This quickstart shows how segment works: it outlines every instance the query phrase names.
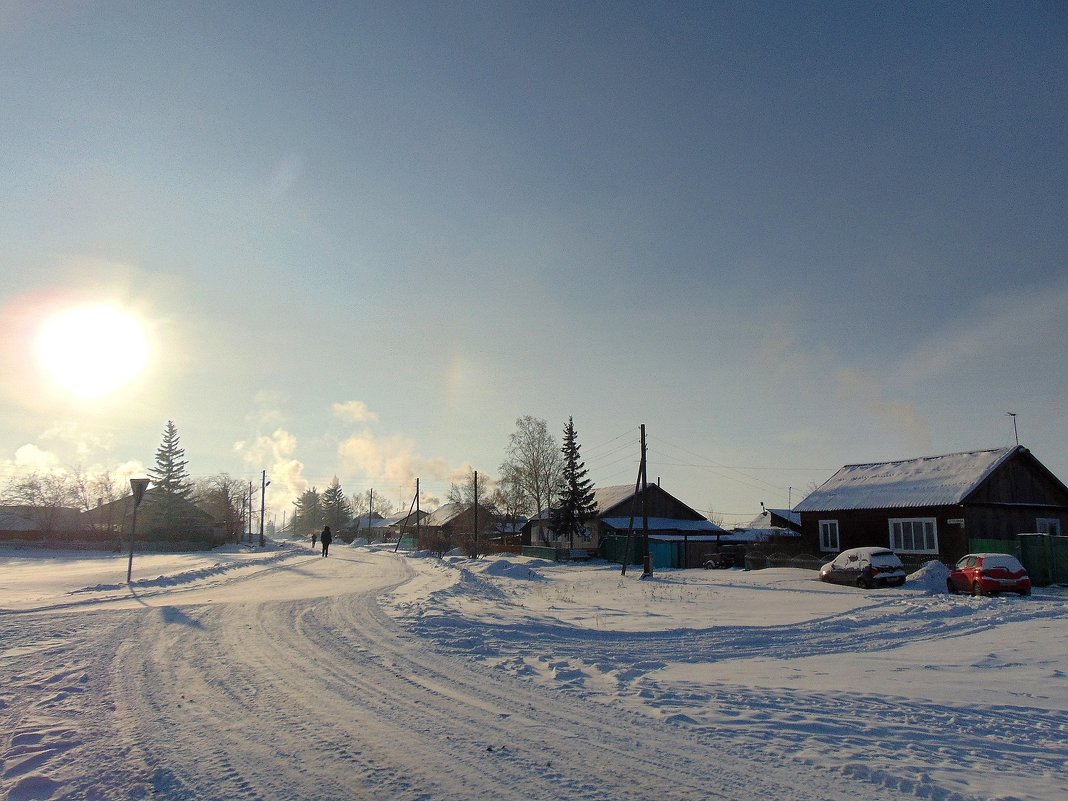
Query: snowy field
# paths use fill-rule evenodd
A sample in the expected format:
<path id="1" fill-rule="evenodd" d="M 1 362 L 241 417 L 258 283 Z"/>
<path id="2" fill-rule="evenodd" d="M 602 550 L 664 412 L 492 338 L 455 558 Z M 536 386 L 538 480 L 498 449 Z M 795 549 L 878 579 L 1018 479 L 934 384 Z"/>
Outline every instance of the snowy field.
<path id="1" fill-rule="evenodd" d="M 944 595 L 944 570 L 931 565 L 899 589 L 869 591 L 820 584 L 809 570 L 662 571 L 649 579 L 604 563 L 561 565 L 517 557 L 476 560 L 393 554 L 390 549 L 336 544 L 326 560 L 303 544 L 272 544 L 265 552 L 233 547 L 200 554 L 134 556 L 134 583 L 125 585 L 126 557 L 0 548 L 0 799 L 391 799 L 553 799 L 940 799 L 952 801 L 1068 798 L 1068 590 L 1039 587 L 1030 598 Z"/>

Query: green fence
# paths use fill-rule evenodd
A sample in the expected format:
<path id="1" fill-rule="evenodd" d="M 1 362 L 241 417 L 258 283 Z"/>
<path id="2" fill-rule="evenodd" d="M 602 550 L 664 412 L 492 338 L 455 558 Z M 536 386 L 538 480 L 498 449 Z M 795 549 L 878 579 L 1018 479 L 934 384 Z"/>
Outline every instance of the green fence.
<path id="1" fill-rule="evenodd" d="M 969 550 L 973 553 L 1010 553 L 1018 557 L 1036 586 L 1047 586 L 1051 584 L 1068 584 L 1068 537 L 1034 533 L 1018 534 L 1014 540 L 977 538 L 969 540 Z"/>
<path id="2" fill-rule="evenodd" d="M 522 555 L 530 557 L 559 562 L 569 561 L 570 557 L 570 551 L 566 548 L 557 548 L 546 546 L 522 546 Z"/>
<path id="3" fill-rule="evenodd" d="M 1019 558 L 1031 577 L 1033 583 L 1038 586 L 1047 586 L 1051 584 L 1068 584 L 1068 537 L 1045 534 L 1020 534 L 1017 539 L 1019 548 Z"/>
<path id="4" fill-rule="evenodd" d="M 679 567 L 685 564 L 685 542 L 651 540 L 648 544 L 653 568 L 666 569 Z M 601 551 L 607 561 L 622 564 L 626 550 L 627 536 L 604 536 L 601 540 Z M 644 549 L 642 536 L 636 534 L 631 540 L 630 558 L 627 562 L 628 565 L 642 565 Z"/>

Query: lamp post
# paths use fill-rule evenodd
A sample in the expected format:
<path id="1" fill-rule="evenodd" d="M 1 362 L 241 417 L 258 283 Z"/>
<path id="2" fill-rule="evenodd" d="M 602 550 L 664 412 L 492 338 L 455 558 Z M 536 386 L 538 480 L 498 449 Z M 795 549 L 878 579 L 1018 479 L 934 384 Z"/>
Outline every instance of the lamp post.
<path id="1" fill-rule="evenodd" d="M 1016 413 L 1011 411 L 1005 413 L 1012 418 L 1015 439 L 1017 447 L 1019 445 L 1019 440 L 1016 419 Z"/>
<path id="2" fill-rule="evenodd" d="M 127 584 L 131 583 L 132 571 L 132 564 L 137 518 L 137 514 L 138 508 L 142 501 L 149 482 L 148 478 L 131 478 L 130 483 L 134 505 L 129 547 L 128 569 L 127 576 Z"/>

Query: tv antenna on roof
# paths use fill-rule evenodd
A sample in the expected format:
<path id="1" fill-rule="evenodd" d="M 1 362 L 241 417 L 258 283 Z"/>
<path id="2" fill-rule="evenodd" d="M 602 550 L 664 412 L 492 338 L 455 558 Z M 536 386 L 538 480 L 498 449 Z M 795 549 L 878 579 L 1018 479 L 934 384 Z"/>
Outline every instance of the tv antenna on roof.
<path id="1" fill-rule="evenodd" d="M 1016 421 L 1017 414 L 1013 411 L 1009 411 L 1005 413 L 1012 418 L 1013 424 L 1014 433 L 1017 447 L 1019 445 L 1019 439 Z"/>

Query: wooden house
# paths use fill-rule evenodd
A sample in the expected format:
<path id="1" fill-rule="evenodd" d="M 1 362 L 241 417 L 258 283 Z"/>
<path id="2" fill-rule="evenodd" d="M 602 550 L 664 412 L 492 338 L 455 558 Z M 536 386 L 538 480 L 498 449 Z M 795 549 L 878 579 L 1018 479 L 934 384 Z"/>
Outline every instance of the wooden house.
<path id="1" fill-rule="evenodd" d="M 660 543 L 678 543 L 680 547 L 667 550 L 683 552 L 687 544 L 693 544 L 697 549 L 691 559 L 672 555 L 672 566 L 688 566 L 689 562 L 703 563 L 704 552 L 724 534 L 724 530 L 656 484 L 652 484 L 636 492 L 634 485 L 619 485 L 594 489 L 597 513 L 587 524 L 586 529 L 577 537 L 572 548 L 570 540 L 558 537 L 551 524 L 551 509 L 531 519 L 524 528 L 524 545 L 558 549 L 572 549 L 571 558 L 605 555 L 606 543 L 616 545 L 632 531 L 642 538 L 647 532 L 651 540 Z M 615 559 L 615 547 L 608 557 Z"/>
<path id="2" fill-rule="evenodd" d="M 1068 488 L 1024 447 L 1011 447 L 877 463 L 846 465 L 793 509 L 800 514 L 803 540 L 810 552 L 829 555 L 857 546 L 888 546 L 904 557 L 940 560 L 951 564 L 973 549 L 969 542 L 996 540 L 1004 543 L 1003 550 L 1013 553 L 1017 534 L 1034 532 L 1062 534 L 1068 526 Z"/>
<path id="3" fill-rule="evenodd" d="M 501 518 L 494 510 L 483 506 L 476 507 L 472 504 L 447 503 L 424 517 L 420 524 L 420 537 L 430 539 L 441 538 L 459 547 L 468 538 L 489 539 L 491 534 L 499 527 Z"/>

